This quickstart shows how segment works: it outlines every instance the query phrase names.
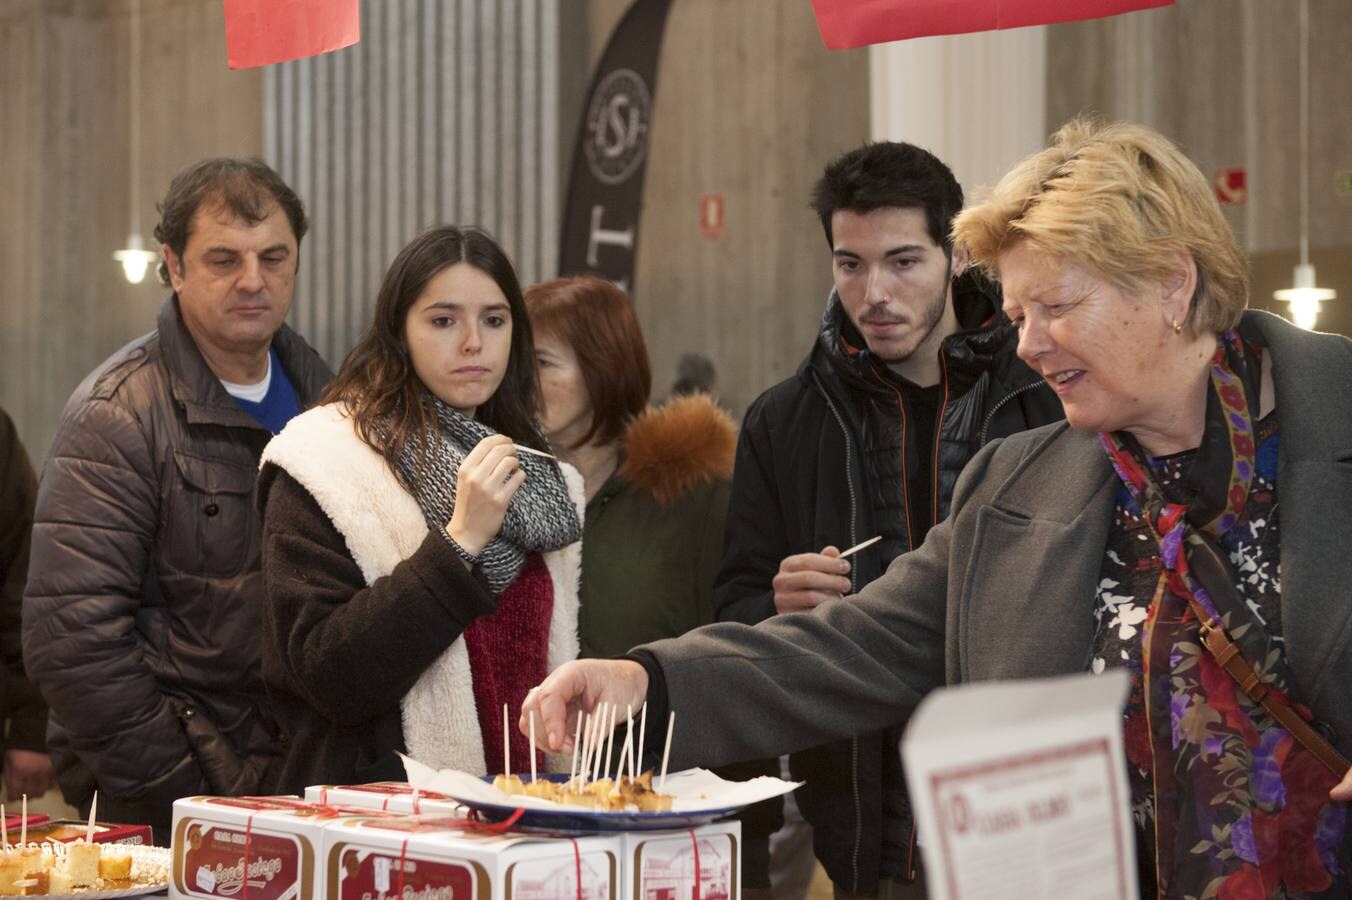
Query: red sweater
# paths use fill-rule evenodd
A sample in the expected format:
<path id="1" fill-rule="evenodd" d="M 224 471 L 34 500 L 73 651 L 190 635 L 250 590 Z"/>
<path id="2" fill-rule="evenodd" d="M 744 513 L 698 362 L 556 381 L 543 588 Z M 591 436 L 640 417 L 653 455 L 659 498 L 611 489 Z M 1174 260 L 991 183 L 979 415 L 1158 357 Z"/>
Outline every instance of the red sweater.
<path id="1" fill-rule="evenodd" d="M 475 620 L 464 633 L 471 669 L 476 708 L 484 743 L 484 753 L 487 773 L 503 773 L 503 705 L 507 704 L 510 714 L 511 767 L 518 773 L 530 772 L 529 740 L 516 726 L 526 693 L 547 675 L 547 650 L 553 603 L 553 585 L 541 554 L 531 553 L 514 582 L 499 597 L 496 611 Z"/>

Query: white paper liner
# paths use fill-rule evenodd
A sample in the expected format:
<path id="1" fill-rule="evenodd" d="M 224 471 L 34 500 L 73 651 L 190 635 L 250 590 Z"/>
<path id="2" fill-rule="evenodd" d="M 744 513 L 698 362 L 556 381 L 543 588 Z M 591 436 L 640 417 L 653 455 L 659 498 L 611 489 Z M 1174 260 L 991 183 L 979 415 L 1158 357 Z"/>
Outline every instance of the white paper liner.
<path id="1" fill-rule="evenodd" d="M 654 789 L 673 798 L 671 813 L 701 813 L 741 807 L 788 793 L 800 786 L 802 782 L 792 782 L 769 776 L 760 776 L 744 782 L 728 781 L 705 769 L 696 768 L 668 774 L 664 787 L 657 789 L 658 776 L 654 776 Z M 575 810 L 596 813 L 594 808 L 517 794 L 506 794 L 478 776 L 451 769 L 436 770 L 401 754 L 409 783 L 419 790 L 440 792 L 466 804 L 488 804 L 550 810 Z"/>

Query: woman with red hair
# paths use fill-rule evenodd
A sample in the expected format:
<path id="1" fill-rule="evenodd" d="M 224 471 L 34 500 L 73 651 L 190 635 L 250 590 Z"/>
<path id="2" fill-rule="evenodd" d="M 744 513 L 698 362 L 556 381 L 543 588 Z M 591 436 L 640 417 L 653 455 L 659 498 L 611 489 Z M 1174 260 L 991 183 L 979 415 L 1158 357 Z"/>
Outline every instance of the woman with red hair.
<path id="1" fill-rule="evenodd" d="M 651 375 L 646 347 L 629 297 L 611 282 L 579 276 L 551 281 L 526 290 L 525 299 L 533 330 L 542 393 L 541 428 L 557 454 L 583 474 L 586 496 L 579 623 L 582 657 L 605 657 L 621 654 L 638 643 L 674 636 L 713 620 L 712 585 L 721 554 L 736 434 L 732 421 L 707 394 L 696 393 L 650 408 Z"/>

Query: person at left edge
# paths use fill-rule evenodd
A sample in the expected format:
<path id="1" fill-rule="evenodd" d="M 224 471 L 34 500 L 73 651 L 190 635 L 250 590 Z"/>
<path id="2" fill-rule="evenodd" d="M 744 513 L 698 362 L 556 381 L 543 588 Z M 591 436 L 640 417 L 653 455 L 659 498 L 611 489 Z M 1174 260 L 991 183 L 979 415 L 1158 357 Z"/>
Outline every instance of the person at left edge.
<path id="1" fill-rule="evenodd" d="M 101 819 L 153 825 L 157 842 L 167 843 L 173 801 L 183 795 L 253 793 L 275 743 L 259 680 L 260 528 L 252 497 L 261 450 L 288 418 L 316 399 L 332 373 L 316 352 L 283 323 L 292 303 L 300 243 L 308 227 L 302 202 L 274 171 L 258 160 L 220 158 L 195 163 L 172 179 L 154 235 L 162 244 L 161 281 L 174 291 L 161 308 L 154 330 L 113 354 L 79 385 L 65 407 L 41 478 L 23 612 L 24 654 L 29 671 L 50 706 L 49 747 L 66 800 L 87 809 L 96 788 Z"/>
<path id="2" fill-rule="evenodd" d="M 263 517 L 263 675 L 289 741 L 267 781 L 268 791 L 290 794 L 310 785 L 403 779 L 398 749 L 429 765 L 476 773 L 503 772 L 503 708 L 518 709 L 531 685 L 578 653 L 578 583 L 581 560 L 583 483 L 576 469 L 516 448 L 546 449 L 535 418 L 538 391 L 531 329 L 512 264 L 491 237 L 476 229 L 441 226 L 419 235 L 397 255 L 379 289 L 373 323 L 345 360 L 322 405 L 298 417 L 265 450 L 258 488 Z M 531 771 L 528 740 L 511 728 L 510 760 L 516 772 Z"/>
<path id="3" fill-rule="evenodd" d="M 29 546 L 37 481 L 28 456 L 10 416 L 0 408 L 0 742 L 4 755 L 3 777 L 6 803 L 18 800 L 22 795 L 41 796 L 54 785 L 54 771 L 45 743 L 47 708 L 23 667 L 20 618 L 24 582 L 28 568 Z"/>

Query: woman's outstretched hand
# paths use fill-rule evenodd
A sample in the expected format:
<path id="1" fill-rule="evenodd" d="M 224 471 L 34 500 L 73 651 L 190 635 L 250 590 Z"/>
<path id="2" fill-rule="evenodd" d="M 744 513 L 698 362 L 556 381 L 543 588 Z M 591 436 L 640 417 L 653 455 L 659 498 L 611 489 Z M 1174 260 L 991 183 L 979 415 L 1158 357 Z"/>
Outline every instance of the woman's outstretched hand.
<path id="1" fill-rule="evenodd" d="M 520 465 L 511 438 L 504 435 L 492 435 L 480 441 L 463 460 L 458 470 L 456 500 L 451 520 L 446 526 L 446 533 L 467 553 L 476 556 L 495 538 L 500 530 L 509 502 L 524 482 L 526 475 Z"/>
<path id="2" fill-rule="evenodd" d="M 529 734 L 531 713 L 535 716 L 537 741 L 541 741 L 541 749 L 553 753 L 570 753 L 573 747 L 575 727 L 579 715 L 592 712 L 600 703 L 616 704 L 621 711 L 627 708 L 639 709 L 647 696 L 648 676 L 642 665 L 628 660 L 593 660 L 571 661 L 555 670 L 538 686 L 530 690 L 523 704 L 519 724 L 522 734 Z"/>

